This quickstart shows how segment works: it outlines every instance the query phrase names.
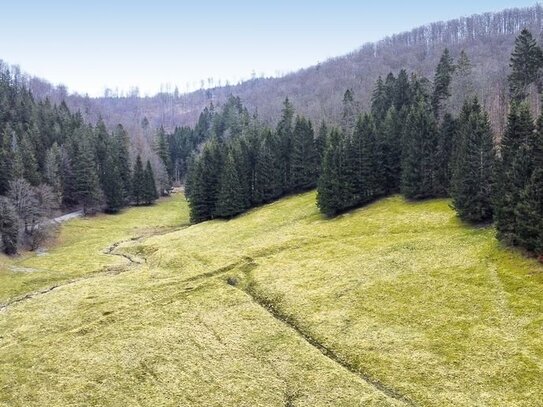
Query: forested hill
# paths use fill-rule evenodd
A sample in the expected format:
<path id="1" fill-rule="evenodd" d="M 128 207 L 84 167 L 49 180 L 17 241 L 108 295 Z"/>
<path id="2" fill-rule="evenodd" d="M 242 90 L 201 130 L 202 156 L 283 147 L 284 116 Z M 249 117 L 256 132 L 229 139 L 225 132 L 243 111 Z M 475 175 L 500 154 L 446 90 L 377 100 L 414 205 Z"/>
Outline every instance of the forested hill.
<path id="1" fill-rule="evenodd" d="M 473 82 L 480 100 L 489 113 L 492 124 L 497 132 L 502 132 L 507 102 L 507 76 L 509 59 L 516 35 L 526 26 L 539 41 L 542 24 L 543 8 L 539 4 L 531 7 L 470 16 L 423 26 L 404 33 L 393 35 L 376 43 L 367 44 L 349 54 L 326 61 L 280 78 L 257 78 L 234 86 L 218 87 L 182 95 L 174 93 L 162 93 L 150 98 L 130 97 L 117 98 L 113 97 L 91 99 L 72 95 L 67 100 L 71 109 L 86 112 L 90 121 L 94 123 L 100 114 L 110 126 L 121 122 L 131 134 L 140 131 L 139 124 L 146 115 L 153 129 L 163 124 L 168 131 L 177 125 L 193 125 L 202 109 L 212 101 L 216 105 L 222 104 L 230 94 L 240 97 L 250 111 L 257 109 L 261 119 L 275 122 L 279 119 L 281 102 L 288 96 L 297 110 L 317 124 L 322 119 L 335 122 L 340 116 L 342 98 L 346 89 L 352 89 L 362 111 L 368 109 L 372 90 L 378 76 L 392 72 L 396 73 L 402 68 L 430 78 L 444 48 L 449 47 L 453 58 L 457 58 L 461 50 L 465 50 L 473 65 Z M 38 81 L 34 81 L 31 88 L 35 95 L 58 97 L 58 92 Z M 452 103 L 462 104 L 463 96 L 454 102 L 454 83 Z"/>

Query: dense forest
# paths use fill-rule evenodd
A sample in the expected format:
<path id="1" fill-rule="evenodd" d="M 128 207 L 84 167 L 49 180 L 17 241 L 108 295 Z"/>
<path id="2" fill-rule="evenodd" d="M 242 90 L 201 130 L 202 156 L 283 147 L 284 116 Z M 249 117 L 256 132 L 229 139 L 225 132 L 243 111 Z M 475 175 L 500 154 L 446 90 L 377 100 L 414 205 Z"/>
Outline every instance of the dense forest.
<path id="1" fill-rule="evenodd" d="M 523 30 L 516 40 L 510 61 L 511 69 L 508 77 L 510 109 L 502 137 L 494 137 L 489 117 L 477 97 L 468 91 L 460 112 L 456 115 L 449 102 L 453 77 L 468 77 L 471 64 L 466 52 L 455 61 L 445 48 L 431 80 L 401 70 L 397 76 L 391 73 L 376 82 L 369 111 L 362 113 L 351 89 L 344 93 L 340 126 L 321 123 L 315 133 L 311 120 L 296 114 L 290 100 L 285 98 L 279 123 L 273 130 L 243 107 L 239 98 L 231 97 L 221 111 L 215 112 L 212 105 L 202 113 L 196 129 L 183 131 L 194 144 L 204 141 L 200 152 L 194 155 L 178 155 L 170 148 L 170 159 L 188 169 L 186 188 L 193 223 L 215 218 L 231 218 L 254 206 L 274 200 L 281 196 L 317 187 L 317 205 L 326 216 L 334 216 L 346 210 L 364 205 L 386 195 L 402 193 L 409 201 L 449 196 L 460 218 L 469 223 L 487 223 L 495 220 L 499 240 L 541 254 L 543 250 L 543 115 L 535 125 L 528 100 L 534 87 L 539 91 L 543 64 L 543 52 L 528 30 Z M 183 130 L 178 130 L 168 137 L 173 141 Z"/>
<path id="2" fill-rule="evenodd" d="M 152 203 L 158 196 L 152 164 L 147 158 L 145 169 L 138 154 L 132 171 L 130 153 L 130 137 L 120 124 L 110 133 L 101 119 L 94 125 L 84 122 L 81 113 L 71 113 L 64 101 L 58 105 L 51 104 L 49 100 L 35 101 L 32 94 L 18 76 L 4 67 L 0 72 L 0 222 L 1 250 L 8 254 L 15 254 L 21 245 L 35 250 L 51 233 L 55 222 L 50 221 L 54 214 L 65 209 L 81 208 L 86 215 L 101 210 L 113 213 L 130 204 Z M 161 191 L 166 191 L 168 187 L 159 180 Z"/>

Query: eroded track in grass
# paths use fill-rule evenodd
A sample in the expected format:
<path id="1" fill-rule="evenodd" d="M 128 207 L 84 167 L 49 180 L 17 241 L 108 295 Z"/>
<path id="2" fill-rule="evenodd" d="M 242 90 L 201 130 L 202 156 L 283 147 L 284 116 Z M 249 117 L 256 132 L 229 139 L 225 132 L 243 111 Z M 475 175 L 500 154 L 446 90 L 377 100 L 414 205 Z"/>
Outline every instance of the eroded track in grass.
<path id="1" fill-rule="evenodd" d="M 227 284 L 246 294 L 251 300 L 254 303 L 264 310 L 277 321 L 291 330 L 306 343 L 317 350 L 324 356 L 333 362 L 342 369 L 347 371 L 390 398 L 410 406 L 417 406 L 418 404 L 393 387 L 385 384 L 366 373 L 362 371 L 350 361 L 321 342 L 304 329 L 291 317 L 283 312 L 271 302 L 257 292 L 253 284 L 244 285 L 231 281 L 227 281 Z M 257 266 L 253 258 L 245 257 L 243 262 L 239 262 L 234 264 L 229 267 L 230 270 L 243 263 L 242 265 L 251 266 Z"/>

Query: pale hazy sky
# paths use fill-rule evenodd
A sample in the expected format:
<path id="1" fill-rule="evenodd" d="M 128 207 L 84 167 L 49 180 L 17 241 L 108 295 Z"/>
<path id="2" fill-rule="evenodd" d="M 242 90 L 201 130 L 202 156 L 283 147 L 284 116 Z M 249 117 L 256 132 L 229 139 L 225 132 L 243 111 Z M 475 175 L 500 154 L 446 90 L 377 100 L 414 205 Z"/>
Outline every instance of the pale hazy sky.
<path id="1" fill-rule="evenodd" d="M 273 0 L 265 1 L 172 1 L 104 0 L 80 1 L 10 1 L 0 0 L 0 58 L 11 64 L 18 64 L 25 72 L 42 77 L 56 84 L 65 84 L 70 90 L 95 96 L 103 94 L 105 87 L 125 89 L 137 85 L 143 94 L 154 94 L 166 83 L 178 85 L 181 92 L 200 87 L 200 81 L 212 77 L 233 83 L 250 77 L 252 72 L 268 76 L 295 70 L 353 50 L 365 43 L 430 22 L 455 18 L 481 12 L 533 5 L 533 1 L 500 0 L 410 1 L 318 1 Z"/>

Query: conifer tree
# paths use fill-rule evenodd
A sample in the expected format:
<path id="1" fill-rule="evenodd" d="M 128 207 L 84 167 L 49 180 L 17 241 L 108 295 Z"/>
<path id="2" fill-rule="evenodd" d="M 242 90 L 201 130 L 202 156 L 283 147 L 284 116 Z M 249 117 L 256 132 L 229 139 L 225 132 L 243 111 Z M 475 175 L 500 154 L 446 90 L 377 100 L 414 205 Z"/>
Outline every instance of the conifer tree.
<path id="1" fill-rule="evenodd" d="M 347 89 L 344 94 L 343 99 L 343 105 L 341 123 L 342 129 L 345 134 L 350 135 L 354 129 L 354 128 L 358 114 L 358 107 L 356 102 L 354 98 L 354 94 L 352 89 Z"/>
<path id="2" fill-rule="evenodd" d="M 543 116 L 540 116 L 537 124 L 537 132 L 534 136 L 530 155 L 525 159 L 531 159 L 533 163 L 530 179 L 529 179 L 520 195 L 520 199 L 516 206 L 515 215 L 517 220 L 516 225 L 516 240 L 519 245 L 530 251 L 534 252 L 539 255 L 543 255 Z"/>
<path id="3" fill-rule="evenodd" d="M 23 173 L 24 177 L 31 185 L 36 186 L 40 184 L 41 180 L 39 173 L 38 163 L 35 156 L 34 149 L 29 139 L 27 134 L 24 134 L 21 141 L 19 149 L 23 167 Z"/>
<path id="4" fill-rule="evenodd" d="M 468 118 L 460 123 L 459 128 L 458 146 L 455 156 L 455 160 L 453 168 L 451 186 L 451 193 L 453 200 L 453 204 L 460 218 L 466 221 L 475 223 L 488 221 L 492 219 L 492 182 L 494 167 L 494 149 L 492 133 L 487 113 L 482 111 L 476 98 L 464 109 L 470 111 Z"/>
<path id="5" fill-rule="evenodd" d="M 455 67 L 454 68 L 453 60 L 447 48 L 445 48 L 436 69 L 434 80 L 434 86 L 432 98 L 432 108 L 436 117 L 439 118 L 441 114 L 442 102 L 450 96 L 450 85 Z"/>
<path id="6" fill-rule="evenodd" d="M 118 212 L 124 205 L 125 200 L 123 183 L 120 174 L 115 158 L 111 152 L 109 152 L 104 162 L 104 174 L 102 188 L 103 189 L 106 207 L 106 211 L 112 213 Z"/>
<path id="7" fill-rule="evenodd" d="M 45 164 L 44 179 L 47 184 L 51 186 L 56 196 L 59 203 L 63 201 L 63 190 L 62 167 L 62 153 L 60 148 L 56 142 L 55 142 L 50 149 L 46 152 Z"/>
<path id="8" fill-rule="evenodd" d="M 260 204 L 269 202 L 279 197 L 282 192 L 282 187 L 281 168 L 277 151 L 277 143 L 273 134 L 270 130 L 264 132 L 263 139 L 259 147 L 258 158 L 255 169 L 255 178 L 254 197 L 255 203 Z"/>
<path id="9" fill-rule="evenodd" d="M 349 146 L 349 150 L 347 154 L 348 160 L 346 165 L 352 167 L 352 183 L 354 191 L 353 203 L 352 201 L 349 206 L 353 206 L 368 203 L 376 197 L 382 194 L 383 182 L 383 178 L 380 173 L 381 166 L 382 161 L 378 155 L 376 133 L 375 126 L 372 117 L 368 114 L 363 114 L 358 120 Z"/>
<path id="10" fill-rule="evenodd" d="M 293 130 L 292 125 L 294 114 L 294 109 L 288 98 L 286 98 L 283 105 L 282 114 L 281 118 L 278 124 L 276 133 L 280 144 L 280 148 L 281 156 L 280 160 L 282 167 L 282 187 L 284 192 L 290 191 L 291 158 Z"/>
<path id="11" fill-rule="evenodd" d="M 315 146 L 317 154 L 318 160 L 317 158 L 318 163 L 319 171 L 322 163 L 328 135 L 328 129 L 325 122 L 323 120 L 319 128 L 315 142 Z"/>
<path id="12" fill-rule="evenodd" d="M 96 208 L 100 201 L 101 195 L 101 191 L 97 172 L 94 152 L 90 143 L 90 129 L 82 129 L 80 133 L 80 137 L 75 149 L 74 160 L 75 196 L 78 201 L 83 207 L 83 212 L 86 214 L 93 212 Z"/>
<path id="13" fill-rule="evenodd" d="M 123 201 L 123 206 L 130 203 L 132 195 L 132 181 L 129 152 L 130 142 L 128 135 L 123 126 L 119 124 L 113 133 L 112 140 L 113 159 L 118 170 L 122 185 Z"/>
<path id="14" fill-rule="evenodd" d="M 188 195 L 189 204 L 191 211 L 191 221 L 195 223 L 214 218 L 216 204 L 217 206 L 221 171 L 223 170 L 223 158 L 218 140 L 212 139 L 210 142 L 206 143 L 201 154 L 195 161 L 191 168 L 190 196 Z"/>
<path id="15" fill-rule="evenodd" d="M 347 179 L 344 172 L 345 158 L 345 141 L 342 134 L 336 129 L 332 129 L 327 142 L 321 171 L 321 175 L 318 181 L 317 198 L 317 205 L 322 213 L 329 217 L 334 216 L 341 212 L 345 208 L 346 202 L 345 195 L 350 193 L 346 184 Z"/>
<path id="16" fill-rule="evenodd" d="M 245 208 L 243 197 L 243 191 L 239 182 L 240 176 L 237 170 L 234 156 L 230 150 L 226 157 L 221 175 L 217 204 L 215 208 L 215 217 L 231 218 L 243 212 Z"/>
<path id="17" fill-rule="evenodd" d="M 398 74 L 395 83 L 395 87 L 393 104 L 397 112 L 404 117 L 403 112 L 407 113 L 407 108 L 411 105 L 412 99 L 412 93 L 411 86 L 409 82 L 409 78 L 406 70 L 402 69 Z"/>
<path id="18" fill-rule="evenodd" d="M 171 157 L 168 143 L 166 138 L 166 134 L 163 127 L 161 126 L 157 134 L 155 142 L 155 150 L 157 154 L 162 161 L 167 172 L 170 180 L 174 179 L 173 178 L 173 169 Z"/>
<path id="19" fill-rule="evenodd" d="M 539 79 L 540 70 L 543 66 L 543 52 L 534 39 L 532 35 L 527 29 L 523 29 L 515 41 L 515 47 L 511 57 L 510 66 L 512 71 L 508 78 L 511 98 L 515 101 L 520 101 L 526 98 L 529 85 L 535 82 Z"/>
<path id="20" fill-rule="evenodd" d="M 387 113 L 384 121 L 381 126 L 379 131 L 382 142 L 382 166 L 384 181 L 384 193 L 389 194 L 399 192 L 400 188 L 401 164 L 402 142 L 402 124 L 399 116 L 395 108 L 391 107 Z"/>
<path id="21" fill-rule="evenodd" d="M 0 230 L 1 246 L 4 253 L 9 255 L 13 255 L 17 253 L 17 249 L 19 232 L 19 222 L 16 210 L 10 200 L 3 196 L 0 196 Z"/>
<path id="22" fill-rule="evenodd" d="M 411 109 L 406 121 L 405 130 L 405 138 L 402 162 L 401 193 L 408 199 L 423 199 L 435 196 L 435 178 L 437 134 L 437 130 L 435 120 L 430 111 L 429 107 L 421 96 L 418 101 Z"/>
<path id="23" fill-rule="evenodd" d="M 387 94 L 386 90 L 385 85 L 380 75 L 379 76 L 372 94 L 371 103 L 371 112 L 376 121 L 380 122 L 384 121 L 386 115 L 389 107 Z"/>
<path id="24" fill-rule="evenodd" d="M 132 189 L 132 194 L 133 200 L 137 206 L 138 205 L 144 202 L 145 196 L 144 198 L 145 192 L 145 178 L 143 166 L 140 154 L 138 155 L 135 163 L 133 172 Z"/>
<path id="25" fill-rule="evenodd" d="M 143 197 L 142 199 L 144 203 L 148 205 L 154 202 L 158 197 L 157 189 L 156 187 L 153 170 L 151 164 L 149 160 L 147 160 L 146 165 L 143 176 Z"/>
<path id="26" fill-rule="evenodd" d="M 315 187 L 318 174 L 318 158 L 314 142 L 314 134 L 311 122 L 297 115 L 293 132 L 293 138 L 291 158 L 291 187 L 293 191 L 303 191 Z"/>
<path id="27" fill-rule="evenodd" d="M 529 108 L 525 103 L 519 105 L 513 103 L 508 119 L 507 128 L 502 138 L 500 148 L 500 158 L 498 162 L 496 177 L 497 182 L 495 198 L 495 215 L 497 234 L 498 239 L 508 244 L 518 245 L 518 219 L 516 214 L 517 206 L 522 199 L 522 195 L 532 175 L 534 158 L 533 159 L 535 141 L 534 124 Z"/>

